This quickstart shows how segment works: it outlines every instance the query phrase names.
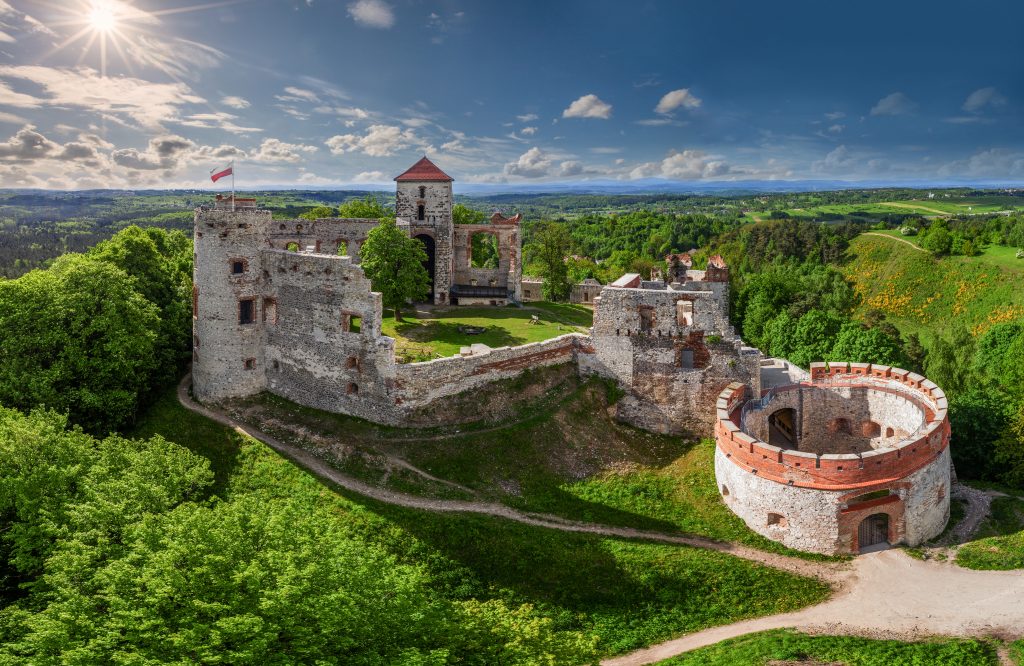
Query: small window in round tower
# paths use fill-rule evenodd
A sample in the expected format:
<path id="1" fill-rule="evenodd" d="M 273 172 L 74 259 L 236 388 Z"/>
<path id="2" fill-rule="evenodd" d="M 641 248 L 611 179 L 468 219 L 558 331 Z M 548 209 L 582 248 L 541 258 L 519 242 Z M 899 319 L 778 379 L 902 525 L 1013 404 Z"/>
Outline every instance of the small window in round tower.
<path id="1" fill-rule="evenodd" d="M 767 525 L 777 527 L 784 528 L 788 526 L 788 522 L 786 518 L 780 514 L 776 513 L 769 513 L 767 520 Z"/>
<path id="2" fill-rule="evenodd" d="M 729 490 L 727 486 L 723 484 L 721 488 L 721 492 L 723 496 L 729 496 L 730 494 Z"/>

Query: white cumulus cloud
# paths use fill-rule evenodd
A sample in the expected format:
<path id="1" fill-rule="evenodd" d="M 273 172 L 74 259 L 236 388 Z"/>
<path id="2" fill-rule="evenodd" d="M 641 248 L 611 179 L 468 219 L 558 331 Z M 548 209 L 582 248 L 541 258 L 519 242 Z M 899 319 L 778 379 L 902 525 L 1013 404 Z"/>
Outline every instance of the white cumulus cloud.
<path id="1" fill-rule="evenodd" d="M 562 118 L 593 118 L 606 119 L 610 118 L 612 110 L 612 106 L 604 102 L 595 94 L 587 94 L 572 102 L 562 113 Z"/>
<path id="2" fill-rule="evenodd" d="M 660 100 L 658 104 L 655 108 L 655 112 L 661 114 L 668 114 L 680 108 L 691 109 L 699 108 L 702 104 L 702 100 L 693 95 L 688 89 L 684 88 L 671 91 L 665 94 Z"/>
<path id="3" fill-rule="evenodd" d="M 385 157 L 390 156 L 396 152 L 417 145 L 424 145 L 411 129 L 405 129 L 395 126 L 376 124 L 367 128 L 366 133 L 362 135 L 352 133 L 332 136 L 325 142 L 332 154 L 339 155 L 348 152 L 360 152 L 371 157 Z"/>

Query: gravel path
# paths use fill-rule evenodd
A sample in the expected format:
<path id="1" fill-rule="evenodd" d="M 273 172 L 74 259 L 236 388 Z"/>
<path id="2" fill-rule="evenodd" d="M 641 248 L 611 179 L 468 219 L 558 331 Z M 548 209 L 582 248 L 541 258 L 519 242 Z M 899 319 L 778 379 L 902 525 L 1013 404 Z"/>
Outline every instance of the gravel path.
<path id="1" fill-rule="evenodd" d="M 830 600 L 803 610 L 744 621 L 708 629 L 602 662 L 602 666 L 636 666 L 652 663 L 727 639 L 769 629 L 790 627 L 813 633 L 852 634 L 883 638 L 911 639 L 937 635 L 1024 637 L 1024 575 L 1019 571 L 978 571 L 962 569 L 949 562 L 923 561 L 911 558 L 898 549 L 858 556 L 852 563 L 819 563 L 762 551 L 742 545 L 695 536 L 686 536 L 573 521 L 552 515 L 521 512 L 498 503 L 432 499 L 390 491 L 347 476 L 305 450 L 289 444 L 193 401 L 189 395 L 190 376 L 186 376 L 178 386 L 178 398 L 183 407 L 264 443 L 317 476 L 350 491 L 389 504 L 428 511 L 475 513 L 499 517 L 529 525 L 565 531 L 682 545 L 721 552 L 800 575 L 809 576 L 828 582 L 837 592 Z M 984 501 L 972 493 L 988 494 L 967 488 L 969 507 Z M 975 524 L 955 528 L 969 534 L 986 514 L 982 513 Z M 969 519 L 979 512 L 968 511 Z"/>
<path id="2" fill-rule="evenodd" d="M 846 590 L 828 601 L 793 613 L 765 617 L 704 630 L 645 649 L 601 662 L 603 666 L 635 666 L 649 664 L 730 638 L 768 629 L 791 628 L 811 633 L 848 634 L 880 638 L 912 639 L 938 635 L 1020 637 L 1024 633 L 1024 578 L 1019 571 L 976 571 L 959 568 L 952 564 L 915 560 L 896 549 L 856 557 Z"/>

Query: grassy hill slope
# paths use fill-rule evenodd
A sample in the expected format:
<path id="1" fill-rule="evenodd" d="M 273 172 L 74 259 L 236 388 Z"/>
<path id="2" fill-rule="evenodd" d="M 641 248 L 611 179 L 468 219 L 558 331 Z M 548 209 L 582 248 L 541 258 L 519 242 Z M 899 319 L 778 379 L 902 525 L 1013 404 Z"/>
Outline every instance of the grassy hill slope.
<path id="1" fill-rule="evenodd" d="M 374 548 L 383 548 L 405 563 L 422 569 L 433 595 L 464 607 L 497 602 L 518 610 L 522 622 L 548 627 L 558 635 L 591 637 L 567 663 L 593 663 L 596 656 L 622 652 L 688 632 L 749 617 L 788 611 L 822 600 L 828 594 L 826 585 L 719 553 L 690 548 L 641 543 L 535 528 L 485 516 L 430 513 L 386 505 L 327 486 L 260 443 L 184 410 L 170 393 L 144 419 L 137 436 L 159 434 L 209 459 L 216 476 L 215 493 L 227 504 L 256 498 L 270 509 L 277 504 L 300 504 L 332 524 L 332 529 Z M 452 654 L 449 663 L 524 663 L 479 653 Z M 353 443 L 378 427 L 349 420 Z M 540 422 L 558 418 L 559 408 L 537 416 Z"/>
<path id="2" fill-rule="evenodd" d="M 1024 260 L 1014 260 L 1007 248 L 993 247 L 976 257 L 947 257 L 939 259 L 895 237 L 873 234 L 864 234 L 852 240 L 848 252 L 849 263 L 842 269 L 862 300 L 858 313 L 879 309 L 904 332 L 918 332 L 926 346 L 936 333 L 946 334 L 960 321 L 978 335 L 994 324 L 1024 317 Z"/>

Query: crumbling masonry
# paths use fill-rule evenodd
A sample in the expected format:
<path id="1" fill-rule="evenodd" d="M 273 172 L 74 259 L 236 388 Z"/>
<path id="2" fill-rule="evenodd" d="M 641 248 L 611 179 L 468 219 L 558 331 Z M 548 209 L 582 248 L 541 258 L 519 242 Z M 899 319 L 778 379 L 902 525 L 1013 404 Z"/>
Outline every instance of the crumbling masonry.
<path id="1" fill-rule="evenodd" d="M 892 369 L 866 368 L 874 384 L 825 388 L 820 382 L 844 379 L 847 373 L 816 366 L 811 383 L 794 379 L 764 392 L 768 402 L 753 411 L 744 405 L 761 404 L 765 360 L 758 350 L 745 346 L 728 323 L 728 266 L 714 256 L 703 270 L 691 270 L 689 261 L 674 261 L 667 281 L 646 281 L 631 273 L 586 297 L 595 307 L 591 335 L 571 334 L 527 345 L 494 349 L 474 345 L 472 353 L 419 363 L 396 363 L 393 339 L 381 334 L 382 304 L 359 265 L 359 248 L 377 221 L 352 219 L 274 220 L 252 200 L 220 199 L 214 206 L 198 208 L 195 216 L 194 333 L 193 390 L 199 401 L 215 401 L 268 391 L 307 406 L 393 425 L 408 424 L 413 414 L 449 398 L 536 367 L 570 363 L 582 374 L 614 379 L 626 394 L 614 407 L 617 419 L 652 431 L 717 437 L 716 472 L 725 502 L 756 531 L 794 547 L 821 552 L 853 552 L 885 531 L 885 541 L 916 543 L 939 532 L 948 515 L 948 426 L 942 392 L 927 380 Z M 433 301 L 438 304 L 516 304 L 522 300 L 519 217 L 494 216 L 487 225 L 453 225 L 451 178 L 425 158 L 396 178 L 398 225 L 426 246 Z M 474 268 L 470 259 L 473 235 L 494 234 L 500 255 L 496 268 Z M 862 514 L 873 521 L 864 533 Z"/>

